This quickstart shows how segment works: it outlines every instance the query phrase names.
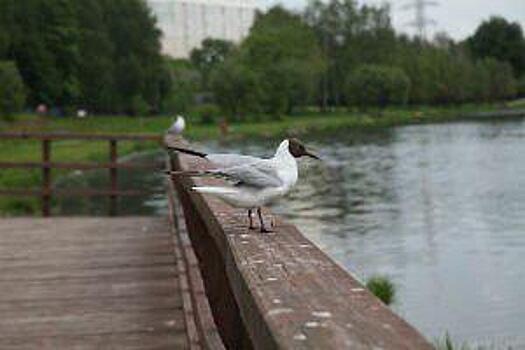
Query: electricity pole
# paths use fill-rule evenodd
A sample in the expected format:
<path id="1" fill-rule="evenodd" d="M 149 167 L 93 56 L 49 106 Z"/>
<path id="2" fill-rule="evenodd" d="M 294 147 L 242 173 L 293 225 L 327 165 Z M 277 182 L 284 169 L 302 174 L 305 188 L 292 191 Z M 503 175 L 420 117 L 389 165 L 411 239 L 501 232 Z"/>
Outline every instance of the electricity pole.
<path id="1" fill-rule="evenodd" d="M 402 10 L 414 9 L 415 17 L 413 21 L 407 24 L 416 28 L 417 34 L 421 39 L 426 39 L 427 35 L 427 27 L 430 25 L 434 25 L 437 23 L 435 21 L 427 17 L 426 12 L 426 8 L 429 6 L 436 6 L 440 4 L 436 1 L 430 0 L 413 0 L 412 2 L 402 6 Z"/>

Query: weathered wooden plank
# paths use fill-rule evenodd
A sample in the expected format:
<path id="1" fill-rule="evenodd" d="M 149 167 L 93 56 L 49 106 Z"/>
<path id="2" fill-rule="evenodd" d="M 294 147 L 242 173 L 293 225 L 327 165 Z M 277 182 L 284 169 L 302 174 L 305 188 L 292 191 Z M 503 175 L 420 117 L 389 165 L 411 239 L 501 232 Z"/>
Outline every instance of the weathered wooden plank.
<path id="1" fill-rule="evenodd" d="M 163 169 L 158 163 L 139 163 L 137 162 L 133 163 L 129 162 L 113 163 L 73 162 L 12 162 L 0 161 L 0 169 L 39 169 L 45 167 L 55 169 L 73 169 L 84 170 L 107 169 L 113 168 L 122 169 Z"/>
<path id="2" fill-rule="evenodd" d="M 68 314 L 39 317 L 31 316 L 26 318 L 18 317 L 7 319 L 0 318 L 0 333 L 3 337 L 12 338 L 47 336 L 65 336 L 128 333 L 146 333 L 170 331 L 184 331 L 184 321 L 180 309 L 165 309 L 161 310 L 149 311 L 118 312 L 91 311 L 83 313 L 72 312 Z"/>
<path id="3" fill-rule="evenodd" d="M 122 237 L 119 239 L 104 238 L 76 237 L 72 235 L 68 237 L 53 237 L 53 235 L 48 235 L 48 237 L 43 236 L 37 237 L 28 237 L 24 240 L 20 239 L 12 239 L 0 240 L 6 251 L 11 250 L 22 250 L 27 248 L 27 246 L 41 249 L 59 249 L 79 247 L 83 249 L 86 244 L 86 249 L 101 250 L 105 247 L 113 248 L 115 250 L 119 250 L 124 247 L 128 247 L 132 248 L 136 246 L 155 247 L 170 246 L 170 241 L 168 237 L 153 237 L 150 239 L 129 237 L 131 238 Z"/>
<path id="4" fill-rule="evenodd" d="M 197 260 L 189 239 L 181 205 L 172 181 L 167 181 L 168 205 L 173 231 L 173 239 L 175 243 L 175 252 L 179 262 L 178 267 L 181 272 L 179 275 L 181 286 L 183 283 L 188 285 L 188 292 L 183 299 L 183 303 L 184 309 L 192 313 L 193 317 L 187 319 L 187 327 L 188 341 L 191 348 L 197 350 L 201 348 L 209 350 L 218 350 L 225 349 L 225 347 L 213 318 L 211 309 L 207 298 L 205 292 L 202 278 Z M 168 158 L 167 167 L 173 169 L 173 162 Z"/>
<path id="5" fill-rule="evenodd" d="M 80 232 L 77 234 L 73 232 L 66 233 L 60 232 L 52 232 L 44 234 L 39 231 L 29 234 L 2 234 L 0 238 L 0 244 L 20 244 L 26 242 L 30 245 L 32 243 L 40 245 L 41 244 L 54 245 L 71 243 L 75 244 L 90 243 L 94 244 L 101 243 L 131 243 L 150 242 L 163 243 L 170 242 L 170 236 L 166 234 L 157 234 L 153 232 L 146 232 L 114 235 L 116 236 L 97 234 L 90 234 L 86 232 Z"/>
<path id="6" fill-rule="evenodd" d="M 115 221 L 106 222 L 104 217 L 83 217 L 55 218 L 39 218 L 39 220 L 33 220 L 26 218 L 11 218 L 0 221 L 0 228 L 3 233 L 0 238 L 20 235 L 37 236 L 45 233 L 47 238 L 51 235 L 60 236 L 101 236 L 106 237 L 135 236 L 142 237 L 148 234 L 161 237 L 170 235 L 163 227 L 167 222 L 163 218 L 159 218 L 159 223 L 149 220 L 145 221 L 143 217 L 123 217 L 129 220 L 129 222 L 122 218 L 114 218 Z M 111 235 L 107 234 L 111 231 Z"/>
<path id="7" fill-rule="evenodd" d="M 94 257 L 97 254 L 108 254 L 119 251 L 124 251 L 129 255 L 145 253 L 148 254 L 167 254 L 170 250 L 170 245 L 163 242 L 149 242 L 142 245 L 140 242 L 131 242 L 125 243 L 121 242 L 117 242 L 113 245 L 101 243 L 96 243 L 83 242 L 82 244 L 79 243 L 75 244 L 63 244 L 54 246 L 50 244 L 43 245 L 40 249 L 52 255 L 58 255 L 70 252 L 91 250 Z M 8 254 L 19 247 L 6 245 L 4 246 L 0 246 L 0 255 Z M 27 249 L 28 252 L 32 252 L 35 248 Z"/>
<path id="8" fill-rule="evenodd" d="M 181 309 L 182 305 L 181 297 L 179 293 L 173 293 L 169 295 L 154 295 L 146 298 L 143 296 L 128 296 L 104 297 L 96 296 L 90 297 L 69 299 L 41 300 L 26 300 L 11 302 L 0 302 L 0 313 L 3 319 L 39 317 L 63 316 L 72 313 L 82 314 L 96 310 L 103 312 L 126 313 L 138 311 L 150 311 L 170 309 Z"/>
<path id="9" fill-rule="evenodd" d="M 170 330 L 169 331 L 145 333 L 131 333 L 88 335 L 64 336 L 51 337 L 45 336 L 17 338 L 0 338 L 0 349 L 5 350 L 25 350 L 29 349 L 48 350 L 66 349 L 85 350 L 153 350 L 178 350 L 189 349 L 184 334 Z"/>
<path id="10" fill-rule="evenodd" d="M 141 267 L 117 267 L 95 268 L 74 268 L 62 264 L 53 268 L 49 266 L 44 266 L 2 267 L 2 271 L 0 275 L 0 282 L 15 281 L 65 280 L 80 279 L 89 279 L 99 281 L 105 281 L 109 279 L 114 282 L 121 282 L 139 280 L 145 281 L 148 280 L 160 280 L 164 279 L 177 278 L 178 272 L 174 265 L 157 265 Z"/>
<path id="11" fill-rule="evenodd" d="M 0 139 L 25 139 L 48 140 L 80 140 L 107 141 L 111 140 L 126 141 L 155 141 L 160 142 L 162 139 L 162 135 L 150 134 L 105 134 L 101 133 L 97 134 L 73 133 L 48 133 L 26 132 L 0 132 Z"/>
<path id="12" fill-rule="evenodd" d="M 92 279 L 80 280 L 73 279 L 66 282 L 59 280 L 23 281 L 4 281 L 0 282 L 0 302 L 30 300 L 82 298 L 98 296 L 101 297 L 136 296 L 169 295 L 176 291 L 177 279 L 170 279 L 146 281 L 138 281 L 116 282 L 108 281 L 105 283 L 97 283 L 97 281 Z"/>
<path id="13" fill-rule="evenodd" d="M 7 196 L 23 196 L 27 197 L 40 196 L 48 196 L 52 194 L 55 197 L 97 197 L 110 196 L 108 195 L 123 197 L 143 196 L 150 193 L 149 191 L 133 190 L 113 190 L 109 189 L 105 190 L 83 189 L 65 189 L 61 190 L 47 189 L 37 190 L 39 189 L 0 189 L 0 195 Z"/>
<path id="14" fill-rule="evenodd" d="M 175 263 L 173 256 L 168 253 L 155 253 L 143 252 L 139 255 L 124 251 L 114 252 L 113 251 L 99 252 L 94 256 L 92 252 L 79 250 L 77 251 L 61 251 L 59 256 L 57 253 L 50 257 L 48 251 L 36 251 L 27 251 L 10 253 L 0 258 L 0 266 L 8 268 L 45 266 L 52 269 L 58 266 L 69 266 L 73 269 L 78 268 L 94 268 L 117 267 L 142 267 L 160 265 L 171 265 Z"/>
<path id="15" fill-rule="evenodd" d="M 107 218 L 97 218 L 83 217 L 81 218 L 49 218 L 36 220 L 25 218 L 13 218 L 0 220 L 0 243 L 4 240 L 17 237 L 22 240 L 28 237 L 39 237 L 45 240 L 53 240 L 59 237 L 70 237 L 74 239 L 80 239 L 84 237 L 105 238 L 112 240 L 122 237 L 141 237 L 145 238 L 164 237 L 168 238 L 172 236 L 166 228 L 168 224 L 165 218 L 148 219 L 141 217 L 136 217 L 114 218 L 108 221 Z"/>

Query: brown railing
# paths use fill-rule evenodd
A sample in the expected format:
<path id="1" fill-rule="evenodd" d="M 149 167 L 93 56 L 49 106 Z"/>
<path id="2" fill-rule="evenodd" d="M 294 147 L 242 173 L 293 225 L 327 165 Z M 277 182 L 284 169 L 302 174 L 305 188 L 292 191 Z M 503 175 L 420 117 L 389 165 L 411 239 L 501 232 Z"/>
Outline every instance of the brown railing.
<path id="1" fill-rule="evenodd" d="M 12 132 L 10 133 L 0 133 L 0 140 L 29 140 L 41 142 L 41 161 L 25 162 L 14 162 L 0 161 L 0 169 L 42 169 L 42 180 L 41 189 L 0 189 L 0 196 L 21 196 L 40 197 L 42 202 L 42 215 L 46 217 L 51 215 L 51 196 L 60 197 L 86 197 L 109 196 L 109 216 L 117 216 L 117 198 L 124 196 L 137 196 L 144 195 L 144 191 L 136 190 L 119 190 L 118 183 L 118 169 L 158 169 L 160 165 L 153 163 L 140 163 L 118 162 L 118 141 L 148 142 L 147 141 L 161 142 L 161 136 L 148 134 L 92 134 L 70 133 L 36 133 Z M 96 163 L 92 162 L 52 162 L 51 142 L 56 141 L 63 141 L 65 140 L 104 141 L 109 142 L 109 162 Z M 110 189 L 53 190 L 52 185 L 52 169 L 90 170 L 99 169 L 109 169 Z"/>

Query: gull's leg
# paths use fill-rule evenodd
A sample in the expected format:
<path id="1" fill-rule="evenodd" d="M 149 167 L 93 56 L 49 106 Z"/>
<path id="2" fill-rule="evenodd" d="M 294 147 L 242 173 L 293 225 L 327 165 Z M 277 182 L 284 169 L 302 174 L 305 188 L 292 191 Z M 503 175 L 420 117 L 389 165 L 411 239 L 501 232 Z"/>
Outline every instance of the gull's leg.
<path id="1" fill-rule="evenodd" d="M 267 229 L 266 228 L 264 224 L 262 214 L 260 206 L 258 209 L 257 207 L 257 212 L 259 217 L 260 223 L 260 232 L 263 233 L 268 233 L 273 231 Z"/>
<path id="2" fill-rule="evenodd" d="M 255 228 L 254 224 L 253 226 L 252 210 L 253 209 L 248 209 L 249 224 L 249 228 L 250 230 L 254 230 Z"/>

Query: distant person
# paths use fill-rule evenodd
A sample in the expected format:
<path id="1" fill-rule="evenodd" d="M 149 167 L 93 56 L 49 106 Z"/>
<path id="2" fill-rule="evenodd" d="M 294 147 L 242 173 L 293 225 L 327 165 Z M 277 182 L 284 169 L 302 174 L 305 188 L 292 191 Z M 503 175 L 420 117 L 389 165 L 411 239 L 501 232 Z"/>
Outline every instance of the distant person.
<path id="1" fill-rule="evenodd" d="M 36 111 L 37 115 L 42 116 L 44 116 L 48 114 L 48 108 L 46 104 L 40 104 L 36 107 Z"/>
<path id="2" fill-rule="evenodd" d="M 184 130 L 186 125 L 184 117 L 180 115 L 178 115 L 176 119 L 170 127 L 167 132 L 172 135 L 181 135 Z"/>
<path id="3" fill-rule="evenodd" d="M 221 118 L 219 122 L 219 127 L 220 133 L 222 138 L 226 138 L 228 136 L 229 132 L 229 126 L 228 122 L 226 118 Z"/>

